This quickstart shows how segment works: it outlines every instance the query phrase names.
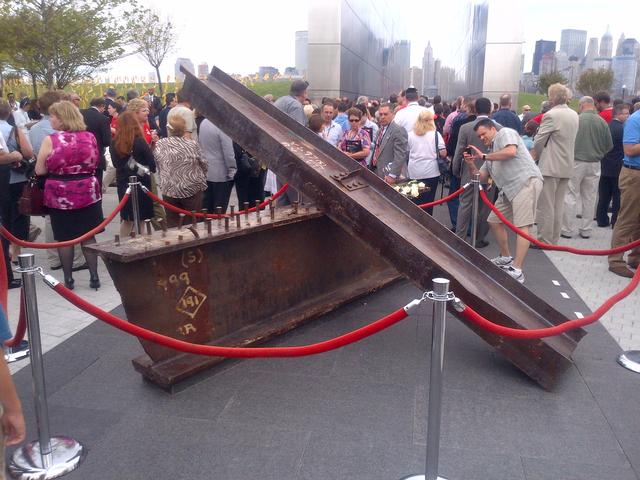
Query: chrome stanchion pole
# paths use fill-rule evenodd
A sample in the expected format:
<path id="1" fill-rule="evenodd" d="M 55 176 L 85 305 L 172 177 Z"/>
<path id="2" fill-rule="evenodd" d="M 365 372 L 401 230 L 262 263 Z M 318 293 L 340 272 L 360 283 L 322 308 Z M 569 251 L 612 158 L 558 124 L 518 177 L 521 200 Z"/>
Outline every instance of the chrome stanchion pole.
<path id="1" fill-rule="evenodd" d="M 471 182 L 473 186 L 472 214 L 471 235 L 471 245 L 475 248 L 477 238 L 478 218 L 480 196 L 480 183 L 479 174 L 474 174 Z"/>
<path id="2" fill-rule="evenodd" d="M 624 352 L 617 357 L 617 362 L 623 367 L 636 373 L 640 373 L 640 350 L 631 350 Z"/>
<path id="3" fill-rule="evenodd" d="M 428 406 L 427 418 L 426 457 L 425 475 L 415 475 L 403 478 L 403 480 L 447 480 L 438 475 L 442 401 L 444 357 L 445 327 L 447 303 L 455 298 L 449 291 L 450 280 L 436 277 L 433 281 L 433 291 L 428 293 L 426 297 L 433 300 L 432 338 L 431 349 Z"/>
<path id="4" fill-rule="evenodd" d="M 139 189 L 140 183 L 137 176 L 129 176 L 129 184 L 131 200 L 133 216 L 134 228 L 134 232 L 138 235 L 142 234 L 140 218 L 139 201 L 139 197 L 140 193 Z"/>
<path id="5" fill-rule="evenodd" d="M 29 341 L 31 348 L 31 363 L 35 412 L 38 431 L 38 440 L 28 443 L 14 453 L 8 467 L 9 471 L 13 477 L 25 480 L 45 480 L 57 478 L 76 469 L 82 459 L 84 450 L 82 445 L 73 439 L 66 437 L 55 437 L 51 438 L 49 428 L 49 419 L 45 385 L 44 370 L 35 280 L 35 273 L 40 272 L 40 268 L 35 266 L 34 254 L 20 254 L 18 272 L 22 273 Z"/>

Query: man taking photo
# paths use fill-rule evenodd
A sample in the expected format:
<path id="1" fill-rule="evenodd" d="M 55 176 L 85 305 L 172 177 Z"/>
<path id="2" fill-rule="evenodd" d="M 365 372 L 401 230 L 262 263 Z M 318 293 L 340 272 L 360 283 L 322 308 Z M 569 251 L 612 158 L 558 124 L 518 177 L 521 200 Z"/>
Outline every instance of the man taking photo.
<path id="1" fill-rule="evenodd" d="M 541 192 L 543 182 L 542 175 L 519 134 L 514 129 L 504 128 L 498 131 L 493 121 L 487 118 L 480 120 L 473 129 L 485 145 L 490 147 L 490 152 L 485 154 L 475 146 L 470 145 L 464 155 L 464 159 L 472 175 L 479 172 L 481 183 L 486 183 L 490 176 L 500 191 L 495 207 L 520 229 L 528 233 L 534 222 L 538 198 Z M 487 219 L 499 247 L 501 255 L 491 260 L 520 283 L 525 283 L 522 267 L 530 242 L 520 236 L 517 237 L 515 259 L 510 254 L 506 229 L 493 210 Z M 479 170 L 474 162 L 481 158 L 484 162 Z"/>

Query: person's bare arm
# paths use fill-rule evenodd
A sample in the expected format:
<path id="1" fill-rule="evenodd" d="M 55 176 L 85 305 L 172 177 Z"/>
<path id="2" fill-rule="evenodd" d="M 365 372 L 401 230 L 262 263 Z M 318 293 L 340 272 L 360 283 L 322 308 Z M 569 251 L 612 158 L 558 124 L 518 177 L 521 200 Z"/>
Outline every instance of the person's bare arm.
<path id="1" fill-rule="evenodd" d="M 48 171 L 46 164 L 46 160 L 52 151 L 52 143 L 50 137 L 46 137 L 43 141 L 39 151 L 36 163 L 35 169 L 36 175 L 47 175 Z"/>
<path id="2" fill-rule="evenodd" d="M 13 163 L 18 162 L 22 159 L 22 155 L 18 152 L 11 152 L 11 153 L 1 150 L 0 151 L 0 165 L 12 164 Z"/>
<path id="3" fill-rule="evenodd" d="M 624 144 L 623 146 L 624 154 L 628 156 L 640 156 L 640 143 L 638 144 Z"/>
<path id="4" fill-rule="evenodd" d="M 23 158 L 27 159 L 31 159 L 34 153 L 31 145 L 27 137 L 21 129 L 16 129 L 16 132 L 20 146 L 20 148 Z"/>
<path id="5" fill-rule="evenodd" d="M 0 419 L 0 426 L 5 437 L 5 445 L 13 445 L 24 441 L 26 433 L 22 407 L 4 357 L 4 352 L 0 348 L 0 405 L 2 403 L 3 413 Z"/>

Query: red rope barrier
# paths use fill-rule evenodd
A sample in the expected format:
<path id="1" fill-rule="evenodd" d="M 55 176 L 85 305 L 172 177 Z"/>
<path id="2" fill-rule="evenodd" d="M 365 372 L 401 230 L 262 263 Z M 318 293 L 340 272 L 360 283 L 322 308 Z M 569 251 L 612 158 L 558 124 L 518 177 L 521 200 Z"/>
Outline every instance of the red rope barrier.
<path id="1" fill-rule="evenodd" d="M 480 194 L 482 199 L 496 215 L 501 221 L 505 225 L 516 234 L 526 239 L 532 243 L 543 249 L 555 251 L 561 251 L 579 255 L 584 255 L 605 256 L 625 252 L 640 246 L 640 239 L 623 246 L 609 249 L 600 249 L 594 250 L 580 249 L 568 246 L 554 245 L 544 243 L 532 236 L 524 232 L 508 220 L 490 201 L 486 195 L 485 191 L 481 189 Z"/>
<path id="2" fill-rule="evenodd" d="M 439 205 L 447 202 L 455 198 L 460 195 L 465 191 L 469 184 L 467 184 L 447 196 L 435 201 L 421 204 L 417 206 L 424 209 Z"/>
<path id="3" fill-rule="evenodd" d="M 568 320 L 568 321 L 556 326 L 546 328 L 526 330 L 510 328 L 495 323 L 485 318 L 468 306 L 465 307 L 461 314 L 465 319 L 482 328 L 495 334 L 507 337 L 519 339 L 537 339 L 561 334 L 573 329 L 579 328 L 596 322 L 617 303 L 632 293 L 637 287 L 640 282 L 640 268 L 635 273 L 633 278 L 625 288 L 608 299 L 596 310 L 591 314 L 581 319 Z"/>
<path id="4" fill-rule="evenodd" d="M 207 218 L 214 219 L 228 217 L 231 215 L 225 214 L 204 214 L 200 212 L 193 212 L 186 210 L 180 208 L 167 202 L 146 188 L 142 191 L 154 201 L 160 204 L 166 208 L 180 214 L 181 213 L 187 216 L 194 216 L 198 218 Z M 271 202 L 276 200 L 287 190 L 289 185 L 286 184 L 270 198 Z M 261 209 L 269 204 L 269 200 L 266 200 L 259 204 L 259 208 Z M 258 207 L 254 206 L 246 211 L 246 213 L 250 213 L 255 212 Z M 233 213 L 235 216 L 245 214 L 245 210 L 241 210 Z"/>
<path id="5" fill-rule="evenodd" d="M 24 297 L 24 291 L 25 290 L 21 289 L 20 294 L 20 304 L 19 319 L 18 324 L 16 328 L 14 336 L 12 339 L 5 341 L 4 346 L 8 348 L 19 347 L 24 338 L 26 331 L 27 326 L 25 306 Z"/>
<path id="6" fill-rule="evenodd" d="M 335 338 L 325 341 L 309 345 L 288 347 L 228 347 L 194 344 L 180 340 L 148 330 L 124 320 L 89 303 L 59 283 L 53 287 L 57 293 L 74 305 L 89 314 L 125 332 L 140 338 L 186 353 L 209 356 L 216 356 L 232 358 L 253 358 L 294 357 L 307 356 L 322 353 L 342 347 L 366 338 L 391 326 L 408 317 L 407 309 L 402 308 L 370 324 Z"/>
<path id="7" fill-rule="evenodd" d="M 115 217 L 123 208 L 129 198 L 129 194 L 126 192 L 122 199 L 113 212 L 99 225 L 76 239 L 61 242 L 45 243 L 40 243 L 24 241 L 14 236 L 0 224 L 0 234 L 12 243 L 23 247 L 37 249 L 48 249 L 65 247 L 75 245 L 91 238 L 104 229 Z"/>

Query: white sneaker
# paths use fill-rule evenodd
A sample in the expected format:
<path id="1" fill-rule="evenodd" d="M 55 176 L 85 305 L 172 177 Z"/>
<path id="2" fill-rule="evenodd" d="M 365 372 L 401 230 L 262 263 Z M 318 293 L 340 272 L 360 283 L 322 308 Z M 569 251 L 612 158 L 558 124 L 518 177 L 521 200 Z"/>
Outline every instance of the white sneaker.
<path id="1" fill-rule="evenodd" d="M 524 275 L 521 269 L 517 269 L 512 266 L 508 266 L 510 267 L 505 268 L 505 271 L 516 280 L 520 283 L 524 283 L 525 279 Z"/>
<path id="2" fill-rule="evenodd" d="M 509 256 L 499 256 L 492 259 L 491 260 L 495 265 L 501 268 L 506 269 L 510 267 L 512 265 L 513 261 L 513 257 Z"/>

